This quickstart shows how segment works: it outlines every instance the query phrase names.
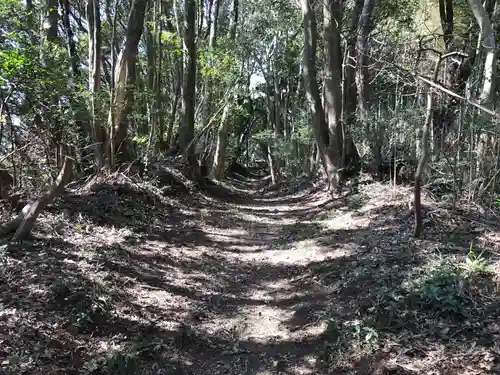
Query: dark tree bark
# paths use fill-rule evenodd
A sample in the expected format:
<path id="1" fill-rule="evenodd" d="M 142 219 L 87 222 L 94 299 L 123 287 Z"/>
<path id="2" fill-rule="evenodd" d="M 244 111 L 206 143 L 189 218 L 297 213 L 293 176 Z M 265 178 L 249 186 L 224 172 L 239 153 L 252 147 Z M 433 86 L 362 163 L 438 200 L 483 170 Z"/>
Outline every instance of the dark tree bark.
<path id="1" fill-rule="evenodd" d="M 98 101 L 96 94 L 100 88 L 101 76 L 101 28 L 99 0 L 88 0 L 87 5 L 88 37 L 89 42 L 88 44 L 89 54 L 88 59 L 89 71 L 89 75 L 88 79 L 90 92 L 90 106 L 89 111 L 91 119 L 91 131 L 90 131 L 92 142 L 95 146 L 94 153 L 95 166 L 97 170 L 101 169 L 105 153 L 105 132 L 101 124 L 98 119 L 98 114 L 99 110 Z"/>
<path id="2" fill-rule="evenodd" d="M 230 29 L 230 39 L 233 40 L 235 39 L 238 22 L 239 14 L 239 0 L 233 0 L 233 17 L 231 18 Z"/>
<path id="3" fill-rule="evenodd" d="M 125 161 L 132 159 L 133 151 L 130 144 L 127 139 L 128 125 L 128 116 L 132 107 L 133 99 L 133 91 L 135 79 L 137 52 L 138 45 L 143 31 L 145 15 L 148 0 L 134 0 L 132 4 L 127 26 L 126 29 L 125 41 L 119 56 L 116 69 L 115 78 L 114 114 L 113 135 L 114 152 L 120 160 Z"/>
<path id="4" fill-rule="evenodd" d="M 369 35 L 373 27 L 373 13 L 375 5 L 375 0 L 365 0 L 361 14 L 358 21 L 356 47 L 356 83 L 358 96 L 359 112 L 360 121 L 364 129 L 365 135 L 373 134 L 373 137 L 367 142 L 371 150 L 376 163 L 377 169 L 380 165 L 382 160 L 381 156 L 382 138 L 382 134 L 380 134 L 380 129 L 372 127 L 369 119 L 371 106 L 370 73 L 368 68 L 369 64 Z"/>
<path id="5" fill-rule="evenodd" d="M 317 39 L 316 22 L 309 0 L 301 0 L 301 5 L 303 17 L 304 39 L 304 53 L 303 51 L 304 60 L 303 73 L 307 99 L 312 117 L 312 125 L 314 134 L 329 186 L 331 191 L 337 187 L 337 167 L 332 160 L 328 152 L 328 128 L 325 119 L 325 115 L 317 83 L 316 62 Z"/>
<path id="6" fill-rule="evenodd" d="M 433 129 L 434 145 L 437 152 L 446 148 L 446 141 L 448 136 L 456 127 L 456 110 L 459 102 L 450 96 L 442 95 L 439 100 L 440 104 L 433 109 L 433 119 L 434 125 Z M 447 60 L 445 70 L 444 86 L 450 89 L 458 94 L 462 95 L 465 89 L 467 81 L 471 75 L 476 55 L 475 50 L 471 48 L 467 53 L 467 57 L 459 57 Z M 454 23 L 454 13 L 453 0 L 439 0 L 439 9 L 445 49 L 445 54 L 454 52 L 455 48 Z M 468 39 L 470 35 L 470 30 L 463 38 Z"/>
<path id="7" fill-rule="evenodd" d="M 343 74 L 343 94 L 342 117 L 342 125 L 344 137 L 342 147 L 342 166 L 346 167 L 350 165 L 357 166 L 360 162 L 360 157 L 357 149 L 349 134 L 349 129 L 355 125 L 356 121 L 357 93 L 355 78 L 356 54 L 356 35 L 357 27 L 364 3 L 364 0 L 356 0 L 349 25 L 347 39 L 345 55 L 345 66 Z"/>
<path id="8" fill-rule="evenodd" d="M 33 203 L 26 205 L 16 217 L 10 221 L 3 224 L 0 228 L 0 237 L 15 231 L 12 242 L 18 242 L 24 240 L 30 233 L 40 213 L 53 201 L 55 197 L 59 195 L 71 177 L 72 167 L 72 159 L 67 157 L 66 156 L 61 170 L 53 186 L 43 195 Z"/>
<path id="9" fill-rule="evenodd" d="M 68 51 L 70 59 L 72 71 L 73 75 L 75 78 L 79 76 L 79 68 L 78 64 L 79 58 L 76 47 L 74 39 L 74 35 L 73 30 L 71 26 L 70 19 L 70 5 L 68 0 L 61 0 L 59 1 L 62 12 L 62 21 L 66 34 L 68 46 Z"/>
<path id="10" fill-rule="evenodd" d="M 182 102 L 181 113 L 180 146 L 184 151 L 188 162 L 195 172 L 197 165 L 195 153 L 195 145 L 192 141 L 194 137 L 195 105 L 196 64 L 195 28 L 196 0 L 184 0 L 184 57 Z"/>
<path id="11" fill-rule="evenodd" d="M 342 62 L 341 45 L 340 24 L 342 17 L 342 0 L 325 0 L 323 8 L 324 22 L 324 50 L 325 54 L 324 79 L 324 102 L 326 119 L 329 131 L 329 153 L 331 158 L 339 165 L 342 159 L 343 139 L 343 135 L 341 119 L 342 111 Z"/>
<path id="12" fill-rule="evenodd" d="M 48 25 L 49 26 L 46 33 L 47 40 L 54 42 L 58 39 L 58 18 L 59 20 L 58 11 L 58 4 L 57 0 L 46 0 L 47 15 Z"/>

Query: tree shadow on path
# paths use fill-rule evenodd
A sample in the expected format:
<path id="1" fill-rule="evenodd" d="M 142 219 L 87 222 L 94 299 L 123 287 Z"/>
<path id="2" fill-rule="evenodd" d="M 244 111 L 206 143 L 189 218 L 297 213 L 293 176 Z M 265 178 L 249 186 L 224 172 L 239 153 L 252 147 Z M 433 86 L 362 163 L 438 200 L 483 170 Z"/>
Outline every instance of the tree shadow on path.
<path id="1" fill-rule="evenodd" d="M 470 352 L 471 342 L 484 353 L 494 345 L 483 338 L 494 338 L 495 304 L 500 305 L 496 292 L 489 293 L 487 301 L 480 297 L 485 289 L 465 289 L 476 303 L 463 309 L 471 328 L 464 329 L 462 320 L 450 315 L 428 318 L 437 314 L 405 285 L 421 276 L 435 252 L 428 241 L 428 249 L 410 238 L 411 222 L 400 205 L 390 203 L 366 209 L 367 194 L 354 195 L 344 199 L 332 200 L 315 192 L 307 192 L 302 199 L 256 195 L 231 202 L 218 200 L 215 195 L 204 197 L 165 197 L 152 190 L 120 185 L 102 187 L 88 196 L 68 195 L 51 208 L 46 219 L 57 220 L 66 214 L 66 225 L 57 239 L 42 231 L 28 248 L 12 248 L 5 256 L 5 272 L 1 283 L 0 303 L 5 312 L 0 323 L 0 333 L 9 335 L 1 353 L 9 362 L 8 373 L 44 373 L 189 374 L 376 374 L 428 373 L 428 367 L 441 355 L 448 358 Z M 444 248 L 449 245 L 440 234 L 430 231 L 434 246 Z M 493 281 L 485 276 L 481 282 L 490 287 Z M 474 352 L 468 357 L 473 364 L 479 356 Z M 372 339 L 366 340 L 366 332 L 372 332 Z"/>

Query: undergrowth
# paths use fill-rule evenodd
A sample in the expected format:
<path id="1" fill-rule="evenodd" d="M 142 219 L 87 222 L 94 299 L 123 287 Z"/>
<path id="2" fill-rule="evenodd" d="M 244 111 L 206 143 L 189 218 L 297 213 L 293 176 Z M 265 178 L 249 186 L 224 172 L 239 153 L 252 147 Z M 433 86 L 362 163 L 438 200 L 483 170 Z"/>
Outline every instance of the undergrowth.
<path id="1" fill-rule="evenodd" d="M 471 293 L 471 288 L 476 281 L 482 276 L 487 275 L 491 270 L 490 263 L 482 254 L 478 254 L 471 245 L 467 256 L 460 262 L 454 262 L 450 259 L 442 257 L 432 262 L 424 269 L 420 276 L 406 283 L 405 288 L 408 294 L 410 305 L 423 310 L 430 310 L 440 316 L 458 318 L 467 317 L 476 307 L 473 293 Z"/>

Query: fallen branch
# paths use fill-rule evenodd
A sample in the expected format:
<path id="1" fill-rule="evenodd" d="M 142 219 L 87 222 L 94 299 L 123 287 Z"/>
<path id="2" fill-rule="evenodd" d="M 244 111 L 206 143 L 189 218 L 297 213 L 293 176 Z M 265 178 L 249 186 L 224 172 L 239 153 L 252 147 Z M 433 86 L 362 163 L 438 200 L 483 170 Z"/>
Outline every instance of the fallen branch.
<path id="1" fill-rule="evenodd" d="M 16 217 L 0 226 L 0 237 L 15 231 L 12 242 L 18 242 L 24 240 L 30 233 L 40 213 L 44 210 L 46 206 L 53 202 L 54 198 L 60 194 L 67 183 L 70 177 L 72 169 L 72 159 L 66 156 L 60 172 L 53 186 L 43 195 L 34 202 L 26 205 Z"/>

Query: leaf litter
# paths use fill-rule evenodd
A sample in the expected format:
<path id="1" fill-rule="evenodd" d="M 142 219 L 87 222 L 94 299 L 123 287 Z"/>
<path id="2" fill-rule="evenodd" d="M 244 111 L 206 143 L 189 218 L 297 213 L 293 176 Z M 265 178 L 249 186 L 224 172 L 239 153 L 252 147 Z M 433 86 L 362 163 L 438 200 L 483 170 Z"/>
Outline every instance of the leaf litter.
<path id="1" fill-rule="evenodd" d="M 428 198 L 425 202 L 426 226 L 424 239 L 411 238 L 413 217 L 408 210 L 411 188 L 374 183 L 360 186 L 359 192 L 333 199 L 318 186 L 303 181 L 265 189 L 254 180 L 243 187 L 255 186 L 251 191 L 219 185 L 200 190 L 179 185 L 177 180 L 149 182 L 118 175 L 111 179 L 72 185 L 42 216 L 30 241 L 19 246 L 4 247 L 0 257 L 0 372 L 7 374 L 448 374 L 494 374 L 499 372 L 500 340 L 498 278 L 498 224 L 474 206 L 462 205 L 456 212 Z"/>

